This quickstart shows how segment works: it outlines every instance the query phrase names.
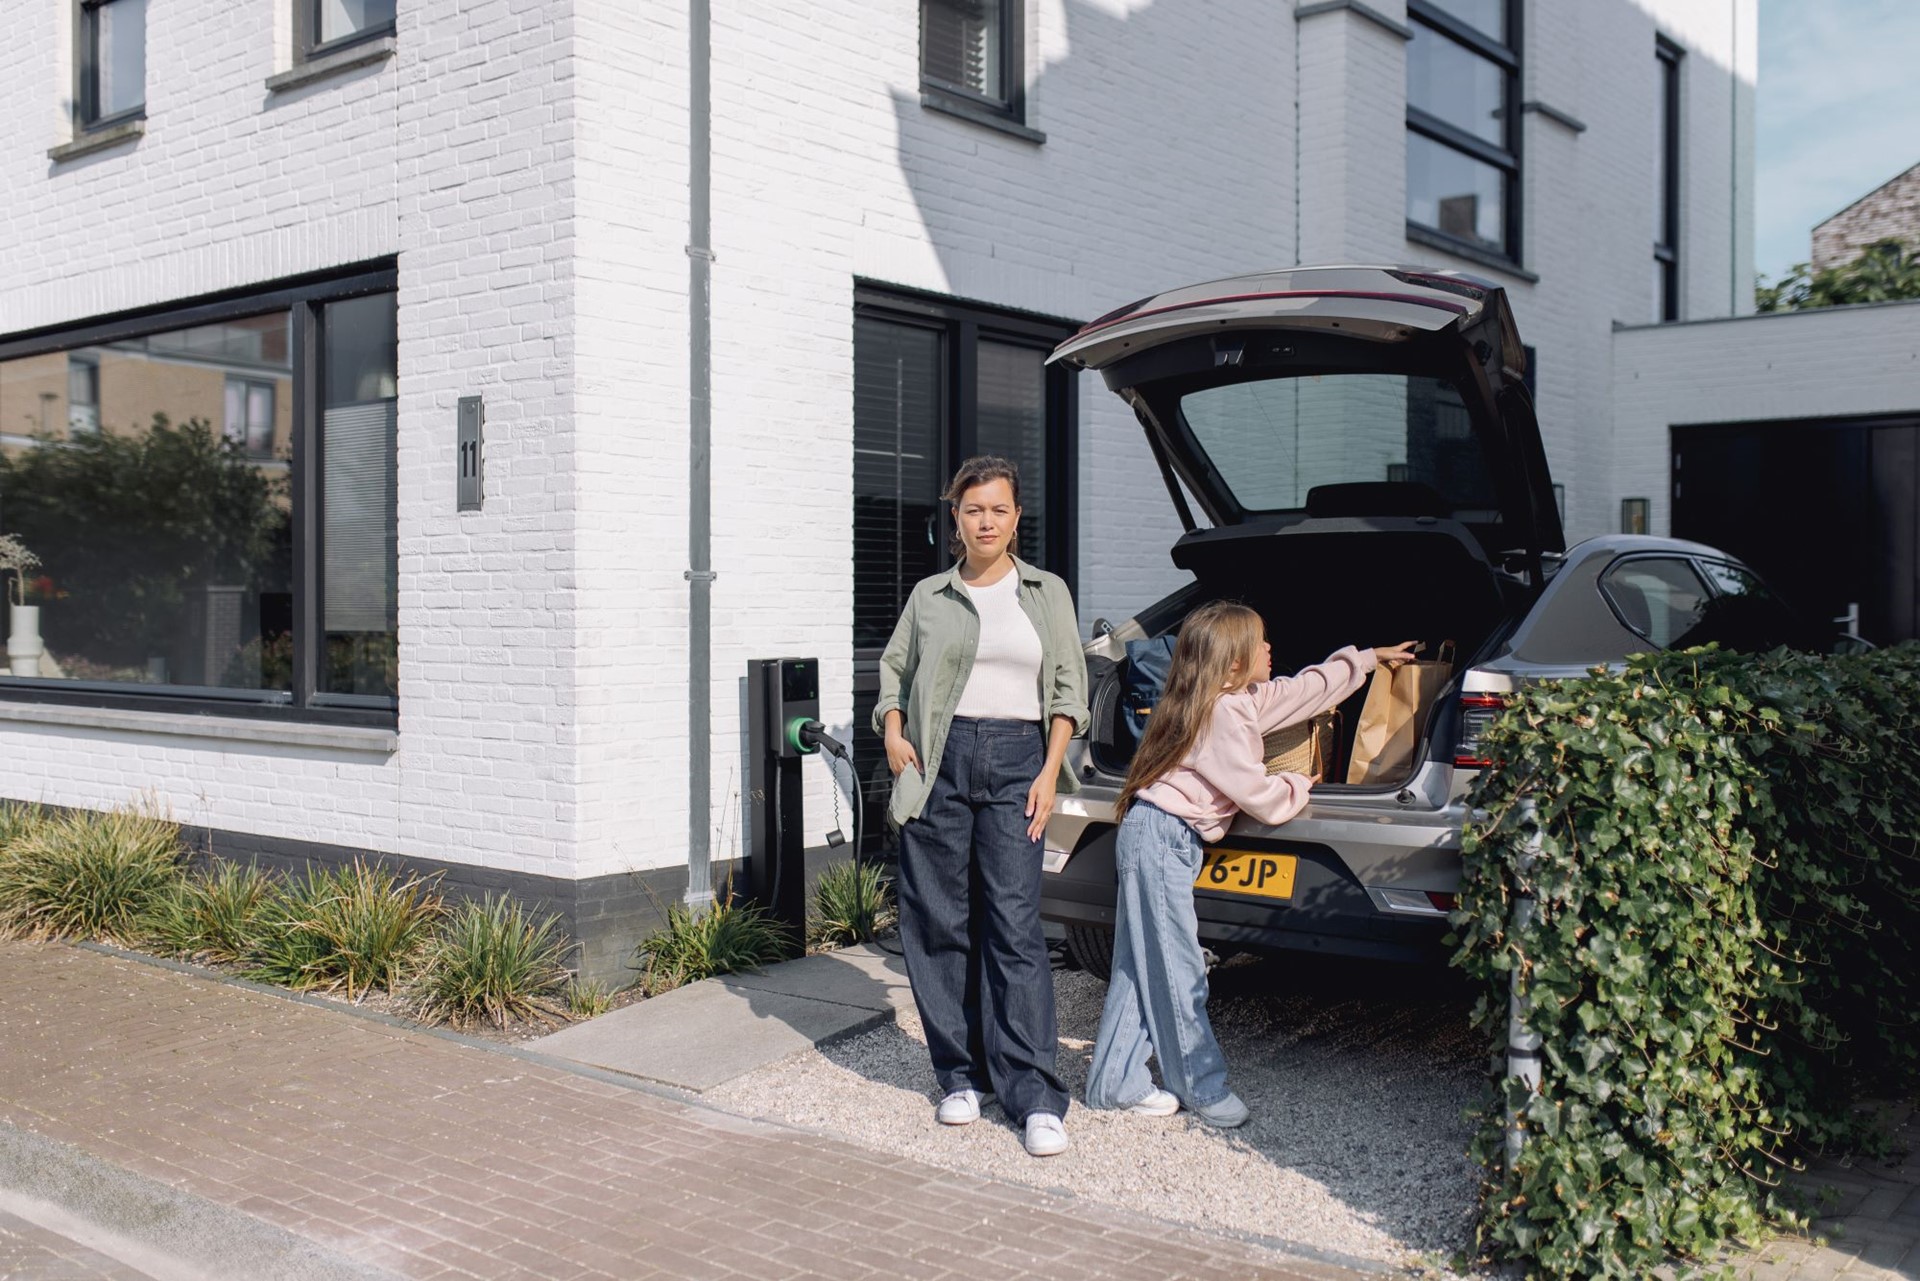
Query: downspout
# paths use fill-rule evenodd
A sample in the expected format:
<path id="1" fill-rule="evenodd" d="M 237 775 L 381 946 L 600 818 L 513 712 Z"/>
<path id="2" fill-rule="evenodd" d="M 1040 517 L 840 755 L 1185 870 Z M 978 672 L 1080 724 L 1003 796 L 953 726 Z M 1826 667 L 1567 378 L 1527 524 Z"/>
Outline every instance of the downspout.
<path id="1" fill-rule="evenodd" d="M 686 251 L 689 257 L 689 437 L 690 441 L 688 570 L 689 604 L 688 751 L 689 755 L 688 882 L 684 903 L 698 915 L 713 903 L 710 833 L 711 799 L 711 601 L 712 595 L 710 477 L 711 394 L 711 85 L 710 0 L 689 0 L 689 230 Z"/>
<path id="2" fill-rule="evenodd" d="M 1740 0 L 1730 0 L 1730 249 L 1730 316 L 1740 316 L 1739 294 L 1741 283 L 1739 241 L 1740 237 L 1738 120 L 1739 98 L 1738 38 Z"/>

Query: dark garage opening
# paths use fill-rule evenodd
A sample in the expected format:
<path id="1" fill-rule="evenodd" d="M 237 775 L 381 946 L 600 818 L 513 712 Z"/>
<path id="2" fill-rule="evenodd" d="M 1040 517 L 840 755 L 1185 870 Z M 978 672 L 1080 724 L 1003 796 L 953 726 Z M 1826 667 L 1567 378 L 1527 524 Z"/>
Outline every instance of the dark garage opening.
<path id="1" fill-rule="evenodd" d="M 1858 606 L 1860 635 L 1881 646 L 1920 636 L 1920 600 L 1916 600 L 1920 545 L 1920 415 L 1852 419 L 1798 420 L 1672 427 L 1673 536 L 1716 545 L 1744 559 L 1811 620 L 1839 619 Z"/>

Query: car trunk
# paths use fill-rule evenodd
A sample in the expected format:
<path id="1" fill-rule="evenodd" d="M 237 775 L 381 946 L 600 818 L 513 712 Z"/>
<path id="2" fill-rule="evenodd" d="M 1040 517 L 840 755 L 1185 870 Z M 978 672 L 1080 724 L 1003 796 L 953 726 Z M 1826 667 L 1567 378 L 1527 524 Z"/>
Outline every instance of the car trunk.
<path id="1" fill-rule="evenodd" d="M 1091 762 L 1104 774 L 1122 774 L 1135 746 L 1123 717 L 1124 637 L 1165 635 L 1206 600 L 1239 599 L 1263 615 L 1277 674 L 1317 662 L 1338 647 L 1423 640 L 1430 658 L 1452 641 L 1458 671 L 1496 646 L 1543 585 L 1542 556 L 1562 549 L 1562 537 L 1525 377 L 1526 358 L 1501 289 L 1456 273 L 1356 267 L 1299 269 L 1175 290 L 1102 317 L 1060 347 L 1054 358 L 1102 373 L 1108 385 L 1135 409 L 1166 487 L 1188 531 L 1172 550 L 1175 564 L 1194 575 L 1193 585 L 1148 609 L 1103 645 L 1095 645 Z M 1441 699 L 1425 719 L 1429 744 L 1452 732 L 1451 699 Z M 1364 690 L 1343 707 L 1341 762 L 1357 727 Z"/>
<path id="2" fill-rule="evenodd" d="M 1343 645 L 1375 646 L 1416 638 L 1427 643 L 1426 658 L 1437 658 L 1443 643 L 1453 642 L 1456 673 L 1495 646 L 1524 611 L 1532 593 L 1525 581 L 1490 564 L 1466 528 L 1456 521 L 1390 518 L 1311 518 L 1288 524 L 1264 523 L 1197 532 L 1177 543 L 1173 559 L 1196 576 L 1192 585 L 1144 610 L 1105 644 L 1096 644 L 1090 666 L 1093 721 L 1089 735 L 1090 760 L 1104 775 L 1123 777 L 1136 745 L 1125 719 L 1126 662 L 1123 639 L 1174 634 L 1189 613 L 1211 600 L 1231 599 L 1253 607 L 1265 622 L 1276 674 L 1286 674 L 1320 661 Z M 1342 706 L 1335 774 L 1327 785 L 1342 788 L 1365 689 Z M 1443 713 L 1427 717 L 1426 734 L 1450 760 L 1452 717 Z M 1372 784 L 1393 789 L 1405 780 L 1396 776 Z"/>

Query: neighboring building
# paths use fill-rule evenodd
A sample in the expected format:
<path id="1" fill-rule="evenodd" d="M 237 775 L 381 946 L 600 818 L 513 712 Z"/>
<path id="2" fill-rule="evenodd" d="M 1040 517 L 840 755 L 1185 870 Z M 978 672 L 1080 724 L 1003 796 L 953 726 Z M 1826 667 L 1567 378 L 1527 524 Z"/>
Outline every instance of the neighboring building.
<path id="1" fill-rule="evenodd" d="M 1862 197 L 1813 228 L 1811 266 L 1815 271 L 1848 264 L 1869 246 L 1889 238 L 1920 247 L 1920 164 L 1916 164 Z"/>
<path id="2" fill-rule="evenodd" d="M 744 813 L 744 666 L 755 656 L 819 655 L 828 722 L 855 730 L 868 774 L 874 659 L 907 585 L 941 561 L 940 484 L 962 454 L 997 449 L 1027 469 L 1025 550 L 1075 584 L 1084 624 L 1123 617 L 1181 582 L 1166 553 L 1179 528 L 1131 413 L 1097 383 L 1043 365 L 1048 348 L 1084 320 L 1163 287 L 1296 262 L 1420 262 L 1470 269 L 1508 287 L 1533 356 L 1539 414 L 1573 538 L 1613 529 L 1622 496 L 1615 324 L 1734 316 L 1750 310 L 1754 0 L 1210 2 L 1203 0 L 832 0 L 716 6 L 707 65 L 694 75 L 690 26 L 706 1 L 288 0 L 239 7 L 213 0 L 48 0 L 14 15 L 0 60 L 0 244 L 0 528 L 28 533 L 57 592 L 44 603 L 42 676 L 0 678 L 0 796 L 104 808 L 150 790 L 224 853 L 282 859 L 393 854 L 469 888 L 512 886 L 564 911 L 592 975 L 615 975 L 642 924 L 683 893 L 704 848 L 719 872 L 739 853 Z M 691 442 L 710 419 L 711 555 L 695 542 Z M 95 484 L 85 466 L 199 479 L 142 497 Z M 832 777 L 809 765 L 809 838 L 830 827 Z M 464 468 L 484 501 L 461 503 Z"/>

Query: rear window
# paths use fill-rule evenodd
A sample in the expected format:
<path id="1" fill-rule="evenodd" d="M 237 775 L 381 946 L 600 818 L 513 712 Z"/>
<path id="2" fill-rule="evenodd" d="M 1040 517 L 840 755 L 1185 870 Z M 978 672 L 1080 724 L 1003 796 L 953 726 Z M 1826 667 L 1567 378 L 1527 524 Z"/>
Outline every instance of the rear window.
<path id="1" fill-rule="evenodd" d="M 1449 383 L 1429 377 L 1392 374 L 1330 374 L 1245 382 L 1195 391 L 1181 397 L 1181 411 L 1190 430 L 1241 508 L 1259 513 L 1305 509 L 1315 487 L 1370 482 L 1410 482 L 1432 488 L 1456 520 L 1489 524 L 1499 519 L 1498 500 L 1483 446 L 1463 399 Z"/>

